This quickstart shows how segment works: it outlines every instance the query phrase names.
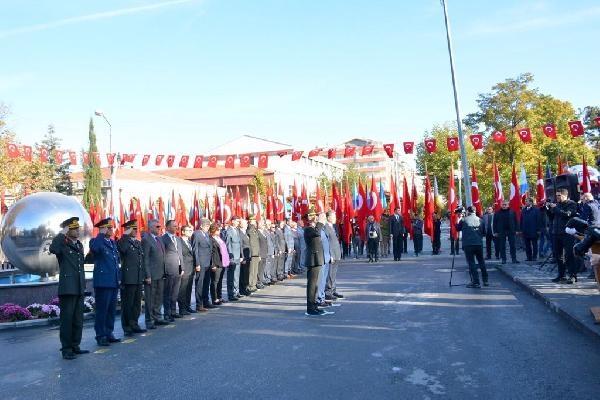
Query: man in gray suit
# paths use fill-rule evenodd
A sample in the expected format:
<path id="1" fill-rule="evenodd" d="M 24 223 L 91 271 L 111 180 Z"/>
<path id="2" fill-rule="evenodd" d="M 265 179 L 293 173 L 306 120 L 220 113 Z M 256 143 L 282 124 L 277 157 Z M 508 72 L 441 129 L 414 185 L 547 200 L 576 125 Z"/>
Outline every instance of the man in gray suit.
<path id="1" fill-rule="evenodd" d="M 155 329 L 155 325 L 167 325 L 168 322 L 162 319 L 160 309 L 163 301 L 165 270 L 164 247 L 159 235 L 161 227 L 157 220 L 151 220 L 148 225 L 149 231 L 144 234 L 142 238 L 142 246 L 144 254 L 145 283 L 144 288 L 145 310 L 145 315 L 146 327 L 149 329 Z"/>
<path id="2" fill-rule="evenodd" d="M 279 221 L 278 225 L 275 230 L 277 247 L 276 264 L 276 276 L 278 281 L 281 281 L 285 279 L 284 271 L 285 255 L 286 245 L 285 238 L 283 230 L 285 225 L 285 221 Z"/>
<path id="3" fill-rule="evenodd" d="M 304 220 L 300 219 L 302 220 L 297 221 L 297 233 L 299 244 L 297 251 L 299 273 L 304 273 L 306 269 L 305 263 L 306 255 L 306 243 L 304 239 Z"/>
<path id="4" fill-rule="evenodd" d="M 257 291 L 257 283 L 258 265 L 260 261 L 260 244 L 259 235 L 257 227 L 257 222 L 255 217 L 251 216 L 248 220 L 249 225 L 246 232 L 249 238 L 250 258 L 250 264 L 248 272 L 248 284 L 247 291 L 252 292 L 250 293 Z"/>
<path id="5" fill-rule="evenodd" d="M 195 287 L 196 311 L 205 312 L 210 308 L 216 307 L 210 304 L 209 298 L 211 258 L 212 250 L 212 243 L 208 232 L 210 225 L 210 220 L 207 218 L 202 218 L 200 224 L 200 230 L 195 231 L 192 236 L 192 247 L 196 264 L 195 271 Z"/>
<path id="6" fill-rule="evenodd" d="M 284 272 L 284 276 L 291 278 L 292 267 L 295 254 L 294 241 L 294 235 L 292 231 L 291 225 L 292 221 L 290 219 L 286 219 L 286 222 L 283 228 L 283 232 L 285 243 L 285 257 Z"/>
<path id="7" fill-rule="evenodd" d="M 196 311 L 191 308 L 191 295 L 193 284 L 193 279 L 195 268 L 194 252 L 191 246 L 191 237 L 193 233 L 193 227 L 190 225 L 185 225 L 182 229 L 182 235 L 179 239 L 183 258 L 181 268 L 182 268 L 181 283 L 178 298 L 179 314 L 184 315 L 188 315 L 191 313 L 196 313 Z"/>
<path id="8" fill-rule="evenodd" d="M 265 234 L 267 242 L 267 254 L 265 266 L 265 281 L 269 284 L 276 282 L 276 275 L 274 270 L 275 266 L 275 236 L 273 228 L 272 221 L 266 218 L 265 223 Z"/>
<path id="9" fill-rule="evenodd" d="M 341 250 L 336 227 L 336 213 L 330 210 L 326 213 L 327 221 L 325 224 L 325 228 L 329 242 L 330 254 L 331 255 L 328 275 L 326 280 L 325 293 L 325 299 L 333 301 L 339 298 L 343 298 L 343 295 L 337 293 L 336 281 L 338 265 L 341 258 Z"/>
<path id="10" fill-rule="evenodd" d="M 229 301 L 237 301 L 240 296 L 239 285 L 240 269 L 240 265 L 243 260 L 243 256 L 241 244 L 241 240 L 238 227 L 240 221 L 238 215 L 231 218 L 230 226 L 226 229 L 227 237 L 226 243 L 230 260 L 230 264 L 227 270 L 227 290 Z"/>
<path id="11" fill-rule="evenodd" d="M 162 237 L 165 250 L 165 264 L 166 276 L 164 292 L 163 305 L 164 318 L 170 322 L 174 322 L 174 318 L 181 318 L 181 315 L 177 313 L 176 305 L 181 282 L 182 268 L 182 260 L 183 258 L 181 244 L 176 234 L 179 228 L 176 220 L 168 220 L 166 223 L 166 232 Z"/>
<path id="12" fill-rule="evenodd" d="M 265 222 L 262 218 L 258 223 L 258 233 L 260 248 L 259 252 L 260 260 L 258 264 L 257 283 L 257 288 L 261 289 L 265 287 L 266 283 L 265 274 L 266 262 L 268 254 L 268 249 L 267 232 L 265 228 Z"/>

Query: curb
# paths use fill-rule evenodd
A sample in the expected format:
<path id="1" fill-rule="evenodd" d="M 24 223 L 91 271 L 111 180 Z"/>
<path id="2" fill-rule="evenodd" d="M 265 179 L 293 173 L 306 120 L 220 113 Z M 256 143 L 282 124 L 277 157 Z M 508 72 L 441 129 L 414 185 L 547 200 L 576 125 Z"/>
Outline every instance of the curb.
<path id="1" fill-rule="evenodd" d="M 600 334 L 591 328 L 579 319 L 570 314 L 557 304 L 543 295 L 543 294 L 536 289 L 530 286 L 525 282 L 519 278 L 512 275 L 507 271 L 504 268 L 500 263 L 495 267 L 505 275 L 505 276 L 513 281 L 522 288 L 529 292 L 534 297 L 540 300 L 552 311 L 564 318 L 568 322 L 582 332 L 596 340 L 600 340 Z"/>
<path id="2" fill-rule="evenodd" d="M 59 325 L 59 317 L 52 317 L 54 318 L 38 319 L 27 320 L 21 321 L 0 323 L 0 331 L 6 330 L 27 328 L 44 326 Z M 94 312 L 90 312 L 88 313 L 84 313 L 84 320 L 88 320 L 94 318 Z"/>

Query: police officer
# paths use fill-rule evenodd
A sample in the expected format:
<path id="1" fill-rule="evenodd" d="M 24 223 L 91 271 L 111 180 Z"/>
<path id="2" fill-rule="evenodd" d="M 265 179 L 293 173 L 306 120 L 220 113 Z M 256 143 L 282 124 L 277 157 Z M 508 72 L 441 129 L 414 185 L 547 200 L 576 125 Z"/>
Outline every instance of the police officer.
<path id="1" fill-rule="evenodd" d="M 138 321 L 141 311 L 141 295 L 145 274 L 144 266 L 143 249 L 140 241 L 136 239 L 138 228 L 136 220 L 131 220 L 123 224 L 124 231 L 124 235 L 118 240 L 117 245 L 122 263 L 121 268 L 121 323 L 125 336 L 131 336 L 135 333 L 144 333 L 147 329 L 143 329 L 139 326 Z"/>
<path id="2" fill-rule="evenodd" d="M 59 265 L 59 279 L 58 292 L 60 312 L 60 335 L 62 357 L 68 360 L 75 359 L 77 354 L 85 354 L 90 352 L 79 348 L 82 336 L 84 305 L 85 278 L 84 265 L 84 252 L 82 243 L 78 240 L 80 232 L 79 217 L 72 217 L 60 223 L 62 230 L 53 240 L 49 248 L 50 253 L 55 254 Z"/>
<path id="3" fill-rule="evenodd" d="M 105 218 L 97 223 L 95 227 L 99 228 L 99 234 L 90 241 L 90 249 L 93 255 L 94 260 L 93 283 L 96 303 L 95 320 L 95 325 L 96 339 L 99 346 L 107 346 L 111 343 L 120 342 L 121 339 L 116 338 L 113 334 L 120 277 L 119 264 L 119 255 L 116 244 L 112 238 L 114 229 L 112 218 Z"/>

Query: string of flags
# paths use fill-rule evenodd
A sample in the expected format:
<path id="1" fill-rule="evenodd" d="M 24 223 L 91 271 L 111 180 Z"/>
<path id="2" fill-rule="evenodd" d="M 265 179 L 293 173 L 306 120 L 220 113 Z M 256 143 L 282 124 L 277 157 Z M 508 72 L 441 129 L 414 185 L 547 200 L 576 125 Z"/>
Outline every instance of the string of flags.
<path id="1" fill-rule="evenodd" d="M 258 157 L 257 166 L 264 169 L 268 168 L 269 156 L 276 155 L 280 157 L 290 156 L 292 161 L 299 161 L 306 153 L 308 158 L 323 157 L 334 159 L 340 154 L 345 158 L 363 157 L 372 155 L 375 151 L 383 150 L 389 158 L 393 158 L 395 146 L 392 142 L 379 147 L 371 144 L 362 146 L 346 146 L 342 148 L 328 148 L 316 147 L 308 151 L 298 150 L 265 152 L 242 154 L 232 154 L 223 156 L 215 155 L 208 155 L 142 154 L 140 163 L 141 167 L 151 166 L 156 167 L 165 166 L 169 168 L 177 167 L 182 168 L 216 168 L 220 160 L 224 160 L 224 168 L 247 168 L 254 164 L 254 159 Z M 60 164 L 67 162 L 73 166 L 90 164 L 90 160 L 94 160 L 97 165 L 104 165 L 113 166 L 117 164 L 133 164 L 138 158 L 139 154 L 133 153 L 120 153 L 78 152 L 69 150 L 55 149 L 52 155 L 47 148 L 39 147 L 35 156 L 41 163 L 48 163 L 51 156 L 55 163 Z M 29 145 L 21 145 L 14 143 L 7 143 L 6 153 L 10 159 L 22 158 L 26 161 L 33 161 L 34 157 L 33 147 Z M 585 128 L 581 120 L 568 121 L 568 126 L 571 136 L 575 138 L 584 135 Z M 516 134 L 523 143 L 532 143 L 533 134 L 531 128 L 526 127 L 517 129 Z M 469 135 L 469 140 L 474 150 L 482 150 L 484 146 L 484 135 L 479 133 Z M 555 124 L 546 124 L 541 127 L 542 133 L 547 137 L 553 140 L 557 140 L 557 130 Z M 430 154 L 437 152 L 438 144 L 436 138 L 426 138 L 423 143 L 425 151 Z M 497 130 L 490 135 L 490 139 L 497 143 L 507 143 L 507 130 Z M 451 152 L 459 150 L 459 139 L 456 135 L 446 139 L 446 149 Z M 415 141 L 406 141 L 402 143 L 404 154 L 414 154 Z M 595 117 L 594 122 L 596 126 L 600 128 L 600 117 Z"/>

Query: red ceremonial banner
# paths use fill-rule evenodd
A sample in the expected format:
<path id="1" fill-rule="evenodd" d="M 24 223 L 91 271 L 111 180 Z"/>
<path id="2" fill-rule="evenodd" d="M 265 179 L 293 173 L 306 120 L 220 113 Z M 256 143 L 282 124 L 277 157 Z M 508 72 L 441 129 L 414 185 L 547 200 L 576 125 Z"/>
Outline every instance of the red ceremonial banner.
<path id="1" fill-rule="evenodd" d="M 500 143 L 505 143 L 506 141 L 506 135 L 505 131 L 501 130 L 497 131 L 496 131 L 492 134 L 492 138 L 495 142 Z"/>
<path id="2" fill-rule="evenodd" d="M 403 142 L 404 153 L 407 154 L 413 154 L 414 148 L 414 142 Z"/>
<path id="3" fill-rule="evenodd" d="M 213 155 L 209 157 L 208 161 L 207 166 L 211 168 L 216 168 L 217 164 L 217 156 Z"/>
<path id="4" fill-rule="evenodd" d="M 320 148 L 316 148 L 310 151 L 309 152 L 308 157 L 314 157 L 319 155 L 319 153 L 323 150 Z"/>
<path id="5" fill-rule="evenodd" d="M 149 154 L 145 154 L 142 159 L 142 166 L 146 166 L 148 163 L 150 159 L 151 155 Z"/>
<path id="6" fill-rule="evenodd" d="M 328 148 L 327 155 L 329 159 L 331 159 L 335 158 L 336 154 L 336 149 L 334 148 L 330 148 L 329 150 Z"/>
<path id="7" fill-rule="evenodd" d="M 437 148 L 437 146 L 436 139 L 425 139 L 425 141 L 424 142 L 426 151 L 430 154 L 436 152 Z"/>
<path id="8" fill-rule="evenodd" d="M 24 147 L 23 145 L 23 158 L 27 161 L 32 161 L 32 147 L 30 146 L 25 145 Z"/>
<path id="9" fill-rule="evenodd" d="M 470 135 L 470 141 L 474 149 L 477 150 L 483 149 L 483 135 L 481 134 L 474 134 Z"/>
<path id="10" fill-rule="evenodd" d="M 196 155 L 195 158 L 193 167 L 196 168 L 202 168 L 203 158 L 203 156 L 201 155 Z"/>
<path id="11" fill-rule="evenodd" d="M 344 150 L 344 158 L 354 157 L 355 153 L 355 146 L 347 146 Z"/>
<path id="12" fill-rule="evenodd" d="M 54 160 L 56 164 L 61 164 L 63 163 L 64 155 L 64 151 L 56 149 L 54 152 Z"/>
<path id="13" fill-rule="evenodd" d="M 8 143 L 7 146 L 7 151 L 9 158 L 16 158 L 20 157 L 20 152 L 17 145 L 13 143 Z"/>
<path id="14" fill-rule="evenodd" d="M 187 166 L 189 162 L 189 155 L 182 155 L 182 156 L 179 162 L 179 167 L 182 168 L 187 168 Z"/>
<path id="15" fill-rule="evenodd" d="M 258 167 L 261 168 L 266 169 L 268 166 L 268 155 L 266 154 L 262 154 L 259 156 Z"/>
<path id="16" fill-rule="evenodd" d="M 240 156 L 240 167 L 245 168 L 250 166 L 251 155 L 245 154 Z"/>
<path id="17" fill-rule="evenodd" d="M 600 127 L 600 116 L 595 118 L 594 117 L 594 121 L 597 127 Z"/>
<path id="18" fill-rule="evenodd" d="M 459 144 L 458 137 L 448 137 L 447 140 L 447 147 L 448 151 L 452 152 L 454 151 L 458 151 L 459 147 Z"/>
<path id="19" fill-rule="evenodd" d="M 366 145 L 362 147 L 361 152 L 361 156 L 371 155 L 374 149 L 374 145 Z"/>
<path id="20" fill-rule="evenodd" d="M 161 155 L 157 155 L 155 159 L 155 166 L 160 166 L 164 158 L 164 155 L 160 154 Z"/>
<path id="21" fill-rule="evenodd" d="M 82 157 L 82 161 L 83 165 L 88 165 L 89 163 L 89 156 L 88 152 L 83 152 Z"/>
<path id="22" fill-rule="evenodd" d="M 292 154 L 292 158 L 291 156 L 292 161 L 296 161 L 300 159 L 303 153 L 303 151 L 294 151 Z"/>
<path id="23" fill-rule="evenodd" d="M 234 169 L 235 163 L 235 156 L 233 155 L 227 155 L 225 161 L 225 168 Z"/>
<path id="24" fill-rule="evenodd" d="M 582 122 L 578 120 L 576 121 L 569 121 L 568 124 L 571 134 L 574 137 L 583 136 L 584 132 L 584 128 Z"/>
<path id="25" fill-rule="evenodd" d="M 46 163 L 48 162 L 49 154 L 48 150 L 45 148 L 41 148 L 40 151 L 40 160 L 42 163 Z"/>
<path id="26" fill-rule="evenodd" d="M 69 151 L 69 154 L 70 164 L 73 166 L 77 165 L 77 156 L 76 152 L 73 151 Z"/>
<path id="27" fill-rule="evenodd" d="M 555 139 L 557 138 L 557 134 L 555 126 L 552 124 L 547 124 L 542 127 L 543 132 L 545 136 L 551 139 Z"/>
<path id="28" fill-rule="evenodd" d="M 111 166 L 114 164 L 115 157 L 115 153 L 107 153 L 106 155 L 108 164 Z"/>
<path id="29" fill-rule="evenodd" d="M 532 139 L 531 132 L 529 128 L 522 128 L 518 130 L 519 139 L 520 138 L 522 142 L 527 143 L 531 143 Z"/>
<path id="30" fill-rule="evenodd" d="M 393 158 L 394 146 L 394 144 L 384 144 L 383 147 L 385 151 L 389 158 Z"/>
<path id="31" fill-rule="evenodd" d="M 173 166 L 175 159 L 175 155 L 168 155 L 167 158 L 167 164 L 168 168 L 171 168 Z"/>

